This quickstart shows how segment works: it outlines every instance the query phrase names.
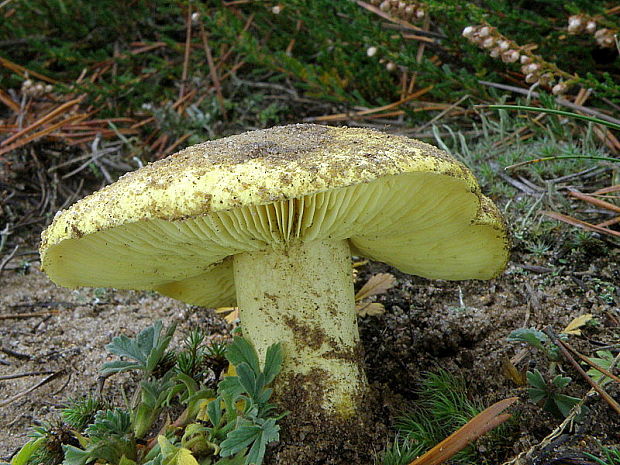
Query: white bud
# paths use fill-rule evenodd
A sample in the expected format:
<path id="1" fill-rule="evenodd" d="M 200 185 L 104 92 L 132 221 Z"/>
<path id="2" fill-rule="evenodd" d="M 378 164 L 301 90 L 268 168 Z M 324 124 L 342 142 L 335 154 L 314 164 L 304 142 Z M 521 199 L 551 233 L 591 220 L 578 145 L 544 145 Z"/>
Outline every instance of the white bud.
<path id="1" fill-rule="evenodd" d="M 526 74 L 534 73 L 538 71 L 540 69 L 540 65 L 539 65 L 535 63 L 531 63 L 522 67 L 522 71 Z"/>
<path id="2" fill-rule="evenodd" d="M 613 36 L 605 36 L 601 41 L 601 46 L 606 47 L 611 47 L 613 46 L 615 42 Z"/>
<path id="3" fill-rule="evenodd" d="M 574 16 L 569 17 L 568 26 L 568 32 L 571 33 L 575 33 L 580 32 L 581 28 L 582 30 L 583 24 L 582 17 L 578 15 L 574 15 Z"/>
<path id="4" fill-rule="evenodd" d="M 412 17 L 415 11 L 415 7 L 413 5 L 409 5 L 405 8 L 405 12 L 406 17 Z"/>
<path id="5" fill-rule="evenodd" d="M 601 29 L 600 29 L 595 32 L 594 37 L 598 39 L 606 35 L 608 35 L 607 34 L 609 30 L 605 28 Z"/>
<path id="6" fill-rule="evenodd" d="M 417 9 L 416 10 L 415 15 L 417 19 L 421 19 L 424 18 L 425 14 L 425 12 L 423 9 L 419 8 Z"/>
<path id="7" fill-rule="evenodd" d="M 494 47 L 489 53 L 489 55 L 493 58 L 498 58 L 500 55 L 502 51 L 499 47 Z"/>
<path id="8" fill-rule="evenodd" d="M 397 68 L 396 64 L 390 61 L 386 63 L 386 68 L 389 72 L 393 72 L 397 70 Z"/>
<path id="9" fill-rule="evenodd" d="M 489 36 L 491 31 L 491 30 L 489 27 L 485 26 L 478 31 L 479 36 L 483 38 Z"/>
<path id="10" fill-rule="evenodd" d="M 559 82 L 559 83 L 555 85 L 552 89 L 552 94 L 556 95 L 563 94 L 565 91 L 566 93 L 567 88 L 566 84 L 563 82 Z"/>
<path id="11" fill-rule="evenodd" d="M 191 19 L 192 23 L 196 24 L 197 23 L 199 22 L 201 16 L 199 12 L 194 12 L 193 14 L 192 12 Z"/>
<path id="12" fill-rule="evenodd" d="M 529 56 L 525 55 L 521 55 L 520 59 L 520 63 L 523 64 L 527 64 L 531 62 L 532 60 Z"/>
<path id="13" fill-rule="evenodd" d="M 407 5 L 404 1 L 400 1 L 398 4 L 398 11 L 402 13 L 406 9 Z"/>
<path id="14" fill-rule="evenodd" d="M 47 93 L 51 93 L 53 90 L 53 86 L 50 84 L 49 84 L 45 86 L 45 92 Z"/>
<path id="15" fill-rule="evenodd" d="M 44 91 L 44 85 L 41 83 L 37 83 L 34 87 L 35 92 L 38 94 L 42 94 Z"/>
<path id="16" fill-rule="evenodd" d="M 591 20 L 586 23 L 585 30 L 588 33 L 592 34 L 596 31 L 597 25 L 595 21 L 593 20 Z"/>
<path id="17" fill-rule="evenodd" d="M 508 63 L 513 63 L 519 60 L 520 55 L 518 51 L 514 50 L 508 50 L 507 52 L 503 53 L 501 57 L 503 62 Z"/>
<path id="18" fill-rule="evenodd" d="M 283 7 L 279 4 L 272 7 L 272 13 L 278 15 L 283 9 Z"/>
<path id="19" fill-rule="evenodd" d="M 366 53 L 368 57 L 372 57 L 376 55 L 378 51 L 378 48 L 374 46 L 372 46 L 367 49 Z"/>
<path id="20" fill-rule="evenodd" d="M 464 28 L 461 35 L 467 38 L 471 38 L 473 35 L 475 31 L 475 28 L 471 26 L 468 26 Z"/>
<path id="21" fill-rule="evenodd" d="M 32 87 L 33 83 L 33 81 L 29 79 L 27 79 L 22 83 L 22 87 L 25 88 L 27 88 Z"/>
<path id="22" fill-rule="evenodd" d="M 499 49 L 502 51 L 508 50 L 510 48 L 510 44 L 509 42 L 505 40 L 501 40 L 498 44 Z"/>
<path id="23" fill-rule="evenodd" d="M 482 41 L 481 46 L 488 49 L 494 47 L 495 43 L 495 39 L 492 37 L 488 37 Z"/>
<path id="24" fill-rule="evenodd" d="M 390 1 L 388 0 L 384 0 L 380 5 L 379 9 L 387 13 L 391 8 Z"/>

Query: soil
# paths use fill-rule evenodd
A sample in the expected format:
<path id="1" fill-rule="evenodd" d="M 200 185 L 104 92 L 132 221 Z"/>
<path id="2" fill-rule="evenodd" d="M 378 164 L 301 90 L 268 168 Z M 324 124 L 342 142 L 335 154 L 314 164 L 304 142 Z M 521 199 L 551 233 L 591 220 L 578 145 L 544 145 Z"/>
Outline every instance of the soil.
<path id="1" fill-rule="evenodd" d="M 620 416 L 596 395 L 587 397 L 588 410 L 581 421 L 570 425 L 553 441 L 539 445 L 562 421 L 529 401 L 526 389 L 502 370 L 505 361 L 518 356 L 517 370 L 537 368 L 546 375 L 550 362 L 538 351 L 505 339 L 513 329 L 550 326 L 558 333 L 577 316 L 591 312 L 595 320 L 582 329 L 582 336 L 570 336 L 570 343 L 587 356 L 608 345 L 616 355 L 620 341 L 620 296 L 617 288 L 608 289 L 618 282 L 618 249 L 604 249 L 602 243 L 570 253 L 549 253 L 539 257 L 517 250 L 505 274 L 491 281 L 443 282 L 408 276 L 383 264 L 371 263 L 358 270 L 357 285 L 358 289 L 373 273 L 390 272 L 398 278 L 394 287 L 376 299 L 385 306 L 385 314 L 360 318 L 360 329 L 367 374 L 376 394 L 375 408 L 374 440 L 366 443 L 363 458 L 348 454 L 346 463 L 371 463 L 373 451 L 381 450 L 392 437 L 391 420 L 397 412 L 414 407 L 423 373 L 441 368 L 466 379 L 471 397 L 485 405 L 515 395 L 521 400 L 511 411 L 516 419 L 506 433 L 505 448 L 487 450 L 483 440 L 476 445 L 485 462 L 498 464 L 529 451 L 529 456 L 516 464 L 587 463 L 591 462 L 559 462 L 560 458 L 581 457 L 583 451 L 597 452 L 601 444 L 612 445 L 620 443 Z M 0 315 L 58 311 L 47 315 L 20 319 L 0 319 L 0 376 L 44 371 L 48 373 L 0 381 L 0 458 L 7 460 L 27 439 L 28 428 L 40 421 L 52 419 L 66 399 L 97 391 L 99 365 L 108 360 L 104 346 L 118 334 L 134 335 L 157 319 L 178 323 L 177 342 L 185 330 L 198 326 L 208 329 L 213 338 L 228 334 L 228 325 L 211 310 L 190 306 L 152 293 L 90 289 L 70 290 L 54 286 L 33 261 L 27 273 L 15 258 L 0 276 Z M 306 447 L 304 452 L 323 464 L 343 464 L 342 450 Z M 566 393 L 582 398 L 589 390 L 587 383 L 565 362 L 558 369 L 574 379 Z M 130 376 L 116 376 L 106 386 L 106 394 L 120 403 L 122 390 L 131 388 Z M 283 458 L 292 444 L 303 444 L 303 430 L 296 437 L 284 438 L 277 448 Z M 620 385 L 611 383 L 605 387 L 611 396 L 620 401 Z M 40 387 L 35 385 L 55 372 L 57 377 Z M 7 403 L 14 397 L 34 387 L 31 392 Z M 337 428 L 329 434 L 338 435 Z"/>

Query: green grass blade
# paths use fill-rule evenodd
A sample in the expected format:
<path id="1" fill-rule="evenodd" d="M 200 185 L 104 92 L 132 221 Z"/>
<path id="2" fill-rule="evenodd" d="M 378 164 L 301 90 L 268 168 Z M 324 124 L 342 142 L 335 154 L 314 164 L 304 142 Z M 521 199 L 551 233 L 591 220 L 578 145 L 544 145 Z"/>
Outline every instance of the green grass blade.
<path id="1" fill-rule="evenodd" d="M 561 110 L 538 107 L 534 107 L 517 105 L 480 105 L 476 107 L 483 107 L 501 110 L 518 110 L 552 114 L 563 116 L 603 125 L 616 130 L 620 130 L 620 125 L 615 123 L 598 118 Z"/>

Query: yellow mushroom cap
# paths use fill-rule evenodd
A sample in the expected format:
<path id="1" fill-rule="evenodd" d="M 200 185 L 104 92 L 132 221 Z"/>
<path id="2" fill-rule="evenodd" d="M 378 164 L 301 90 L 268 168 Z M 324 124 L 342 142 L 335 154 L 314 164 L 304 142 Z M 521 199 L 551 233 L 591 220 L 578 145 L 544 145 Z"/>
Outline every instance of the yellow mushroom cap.
<path id="1" fill-rule="evenodd" d="M 43 269 L 56 284 L 69 287 L 88 286 L 154 290 L 189 303 L 207 306 L 234 305 L 235 297 L 231 255 L 281 246 L 293 241 L 336 240 L 348 239 L 355 253 L 393 265 L 404 272 L 430 278 L 449 280 L 495 278 L 505 268 L 509 249 L 505 224 L 495 205 L 482 194 L 471 172 L 448 154 L 416 140 L 363 129 L 329 127 L 314 125 L 292 125 L 245 133 L 196 145 L 128 174 L 56 215 L 51 225 L 43 232 L 40 250 Z"/>

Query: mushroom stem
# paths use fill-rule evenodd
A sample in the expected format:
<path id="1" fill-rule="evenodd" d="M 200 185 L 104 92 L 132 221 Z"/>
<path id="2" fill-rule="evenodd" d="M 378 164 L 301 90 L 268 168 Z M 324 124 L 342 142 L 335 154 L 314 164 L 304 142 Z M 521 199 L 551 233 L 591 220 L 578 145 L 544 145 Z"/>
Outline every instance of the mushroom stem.
<path id="1" fill-rule="evenodd" d="M 348 418 L 357 412 L 367 384 L 363 370 L 356 315 L 349 245 L 347 240 L 286 243 L 279 248 L 271 248 L 265 251 L 244 253 L 234 256 L 234 271 L 237 299 L 244 334 L 253 344 L 263 360 L 267 349 L 271 344 L 282 342 L 285 358 L 282 372 L 275 386 L 275 394 L 285 408 L 290 408 L 287 403 L 304 401 L 300 399 L 293 400 L 286 395 L 292 388 L 319 401 L 316 406 L 336 414 L 343 418 Z"/>

